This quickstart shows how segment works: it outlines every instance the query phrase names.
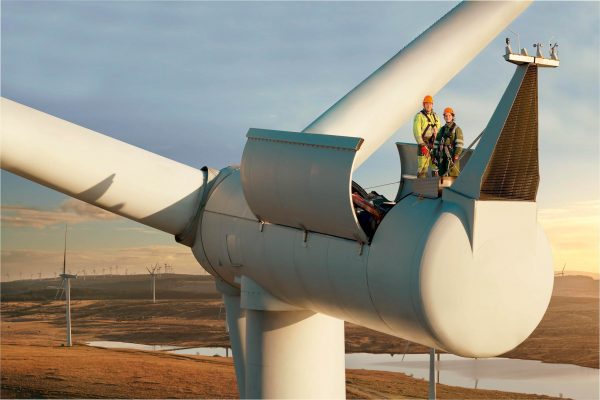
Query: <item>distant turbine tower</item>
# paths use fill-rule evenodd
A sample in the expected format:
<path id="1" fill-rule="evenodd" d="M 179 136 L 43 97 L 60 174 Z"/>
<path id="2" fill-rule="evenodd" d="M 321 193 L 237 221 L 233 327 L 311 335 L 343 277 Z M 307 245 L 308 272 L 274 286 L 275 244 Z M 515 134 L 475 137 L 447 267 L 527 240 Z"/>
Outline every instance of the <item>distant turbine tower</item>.
<path id="1" fill-rule="evenodd" d="M 70 290 L 71 286 L 70 281 L 72 279 L 76 279 L 78 275 L 66 274 L 66 260 L 67 238 L 67 225 L 65 225 L 65 239 L 64 243 L 63 266 L 63 273 L 60 275 L 62 278 L 61 286 L 58 289 L 57 296 L 60 300 L 60 292 L 62 288 L 64 292 L 66 299 L 66 347 L 72 347 L 71 328 L 71 313 Z"/>
<path id="2" fill-rule="evenodd" d="M 156 265 L 151 268 L 153 269 L 146 268 L 151 276 L 152 278 L 152 291 L 153 303 L 156 303 L 155 289 L 156 287 L 155 283 L 156 279 L 157 269 L 159 269 L 158 264 L 154 264 Z"/>

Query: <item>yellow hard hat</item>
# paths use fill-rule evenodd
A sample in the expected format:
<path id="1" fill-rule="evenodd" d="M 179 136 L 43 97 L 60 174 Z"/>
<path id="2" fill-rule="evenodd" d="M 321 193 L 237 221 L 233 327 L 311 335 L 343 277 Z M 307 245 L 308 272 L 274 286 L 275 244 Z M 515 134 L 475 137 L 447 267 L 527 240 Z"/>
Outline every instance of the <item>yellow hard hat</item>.
<path id="1" fill-rule="evenodd" d="M 423 103 L 432 103 L 433 105 L 433 100 L 432 96 L 428 95 L 426 95 L 423 100 Z"/>
<path id="2" fill-rule="evenodd" d="M 454 112 L 452 108 L 450 107 L 446 107 L 448 108 L 445 108 L 443 113 L 445 114 L 449 113 L 447 114 L 452 114 L 454 117 Z"/>

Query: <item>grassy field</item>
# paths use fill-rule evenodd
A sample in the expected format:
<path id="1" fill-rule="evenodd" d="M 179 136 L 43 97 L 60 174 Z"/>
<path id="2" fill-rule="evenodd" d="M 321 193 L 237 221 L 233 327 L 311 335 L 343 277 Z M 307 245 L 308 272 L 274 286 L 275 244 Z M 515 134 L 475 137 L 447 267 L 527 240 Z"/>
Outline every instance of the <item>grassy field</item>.
<path id="1" fill-rule="evenodd" d="M 153 352 L 90 348 L 83 343 L 94 340 L 104 340 L 197 347 L 228 345 L 222 302 L 209 277 L 171 276 L 158 280 L 157 291 L 159 300 L 156 304 L 144 299 L 150 296 L 148 277 L 129 277 L 124 285 L 118 276 L 76 282 L 73 292 L 74 299 L 72 312 L 75 347 L 68 349 L 60 346 L 64 343 L 64 302 L 54 301 L 55 289 L 46 289 L 52 282 L 15 282 L 2 285 L 1 398 L 72 398 L 76 397 L 153 398 L 228 398 L 238 396 L 231 360 L 217 357 L 184 356 Z M 560 277 L 548 311 L 539 327 L 523 344 L 505 356 L 573 364 L 598 368 L 598 310 L 597 281 L 575 277 Z M 347 370 L 347 394 L 349 398 L 423 398 L 427 396 L 427 382 L 396 373 Z M 408 342 L 346 323 L 346 352 L 404 353 Z M 529 396 L 438 385 L 438 398 L 536 398 Z M 593 296 L 564 296 L 578 287 Z M 408 352 L 426 352 L 425 348 L 411 343 Z"/>

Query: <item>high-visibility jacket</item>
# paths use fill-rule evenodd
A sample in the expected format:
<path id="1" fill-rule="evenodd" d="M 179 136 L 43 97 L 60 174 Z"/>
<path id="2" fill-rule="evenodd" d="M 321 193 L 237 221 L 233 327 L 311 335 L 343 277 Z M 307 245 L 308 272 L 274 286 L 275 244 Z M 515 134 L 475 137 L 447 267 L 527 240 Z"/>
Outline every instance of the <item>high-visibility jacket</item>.
<path id="1" fill-rule="evenodd" d="M 427 113 L 424 109 L 415 115 L 413 123 L 413 134 L 417 144 L 421 145 L 425 144 L 425 141 L 429 142 L 429 147 L 431 147 L 433 140 L 432 136 L 434 132 L 434 126 L 439 132 L 440 125 L 440 121 L 435 112 Z"/>
<path id="2" fill-rule="evenodd" d="M 453 121 L 449 124 L 446 124 L 439 130 L 434 143 L 433 154 L 434 160 L 438 159 L 439 160 L 447 158 L 452 158 L 461 154 L 464 146 L 463 135 L 461 128 L 457 126 Z"/>

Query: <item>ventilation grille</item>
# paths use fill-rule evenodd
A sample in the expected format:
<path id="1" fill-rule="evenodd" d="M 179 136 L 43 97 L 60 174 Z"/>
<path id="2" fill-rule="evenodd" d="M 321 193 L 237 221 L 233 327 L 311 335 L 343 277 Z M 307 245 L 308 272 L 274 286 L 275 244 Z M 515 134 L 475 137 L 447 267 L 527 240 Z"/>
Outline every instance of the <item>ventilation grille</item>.
<path id="1" fill-rule="evenodd" d="M 526 73 L 502 131 L 489 164 L 483 177 L 480 200 L 510 200 L 535 201 L 539 182 L 538 143 L 538 115 L 537 66 L 530 65 Z"/>

